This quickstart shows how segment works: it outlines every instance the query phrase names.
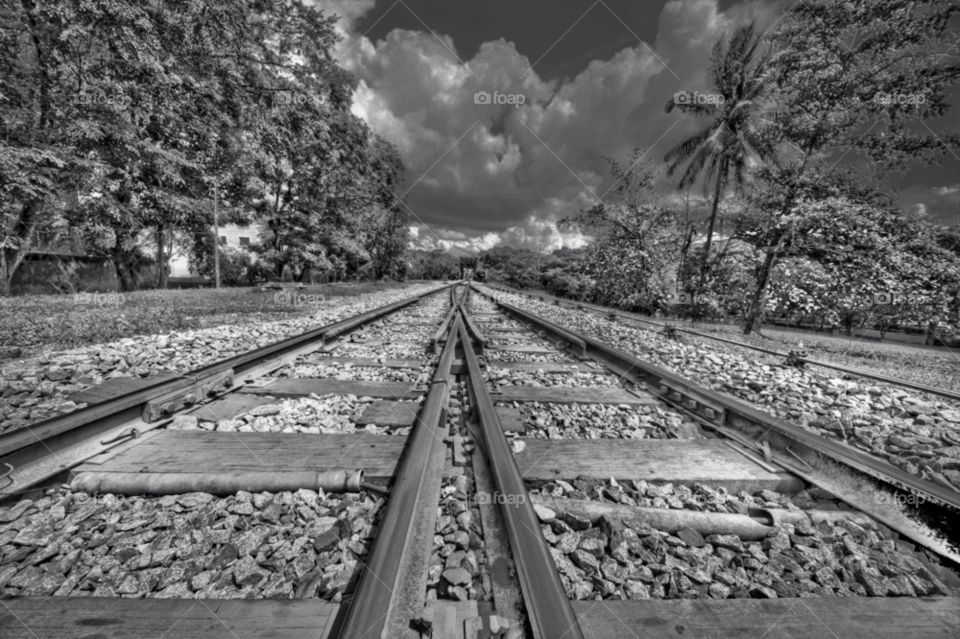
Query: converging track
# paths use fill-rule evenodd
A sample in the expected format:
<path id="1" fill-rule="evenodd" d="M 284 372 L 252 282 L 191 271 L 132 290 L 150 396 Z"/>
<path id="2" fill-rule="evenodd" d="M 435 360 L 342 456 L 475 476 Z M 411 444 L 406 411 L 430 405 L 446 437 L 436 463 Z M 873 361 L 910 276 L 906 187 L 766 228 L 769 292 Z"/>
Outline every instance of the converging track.
<path id="1" fill-rule="evenodd" d="M 508 303 L 485 287 L 456 284 L 386 306 L 193 372 L 102 400 L 73 413 L 0 436 L 0 461 L 13 467 L 0 489 L 0 625 L 4 637 L 132 637 L 320 637 L 565 638 L 762 636 L 807 638 L 820 623 L 840 637 L 948 637 L 960 627 L 960 600 L 954 590 L 957 549 L 936 523 L 960 504 L 959 494 L 850 448 L 785 423 L 607 344 Z M 876 495 L 895 496 L 901 491 L 924 498 L 924 508 L 878 508 Z"/>

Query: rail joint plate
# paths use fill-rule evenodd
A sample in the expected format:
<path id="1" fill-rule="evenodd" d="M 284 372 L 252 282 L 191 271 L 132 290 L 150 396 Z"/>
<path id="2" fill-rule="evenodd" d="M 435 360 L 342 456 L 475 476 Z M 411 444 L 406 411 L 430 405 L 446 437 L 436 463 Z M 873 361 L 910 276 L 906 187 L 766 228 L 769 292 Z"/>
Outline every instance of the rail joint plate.
<path id="1" fill-rule="evenodd" d="M 714 423 L 720 425 L 725 424 L 726 408 L 719 404 L 689 389 L 661 380 L 659 384 L 659 391 L 661 395 L 681 405 L 686 409 L 699 415 Z"/>
<path id="2" fill-rule="evenodd" d="M 199 402 L 204 399 L 225 391 L 232 387 L 234 382 L 234 372 L 232 368 L 214 374 L 185 387 L 147 402 L 144 406 L 142 413 L 142 419 L 148 423 L 155 422 L 176 412 Z"/>

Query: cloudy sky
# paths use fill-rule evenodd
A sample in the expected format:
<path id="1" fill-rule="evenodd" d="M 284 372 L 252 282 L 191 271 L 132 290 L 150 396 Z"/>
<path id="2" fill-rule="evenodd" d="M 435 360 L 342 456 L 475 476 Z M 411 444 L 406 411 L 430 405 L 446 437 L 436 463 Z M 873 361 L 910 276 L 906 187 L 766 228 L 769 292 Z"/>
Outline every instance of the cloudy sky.
<path id="1" fill-rule="evenodd" d="M 638 146 L 657 159 L 701 124 L 678 113 L 664 114 L 664 104 L 677 90 L 701 88 L 708 52 L 716 37 L 754 19 L 763 29 L 774 27 L 794 0 L 334 0 L 319 0 L 319 6 L 342 17 L 338 25 L 345 38 L 333 54 L 360 79 L 353 111 L 399 149 L 407 169 L 405 186 L 416 246 L 470 254 L 502 244 L 545 250 L 584 245 L 583 236 L 558 231 L 555 221 L 577 213 L 604 198 L 613 183 L 604 156 L 623 161 Z M 951 156 L 945 166 L 922 168 L 890 179 L 890 186 L 902 189 L 902 205 L 941 221 L 960 218 L 960 159 Z M 476 104 L 475 94 L 523 95 L 523 104 Z M 956 106 L 945 120 L 957 122 Z"/>

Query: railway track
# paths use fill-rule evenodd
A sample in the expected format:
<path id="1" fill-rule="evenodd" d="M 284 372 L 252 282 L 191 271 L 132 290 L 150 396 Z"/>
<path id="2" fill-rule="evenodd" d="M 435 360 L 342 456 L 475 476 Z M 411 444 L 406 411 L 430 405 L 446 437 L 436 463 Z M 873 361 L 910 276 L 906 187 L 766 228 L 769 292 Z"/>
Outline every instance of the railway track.
<path id="1" fill-rule="evenodd" d="M 92 405 L 89 409 L 33 426 L 34 436 L 0 437 L 1 460 L 14 466 L 0 518 L 0 625 L 6 637 L 139 636 L 310 637 L 587 637 L 810 636 L 812 625 L 824 625 L 839 637 L 950 636 L 960 625 L 960 605 L 949 563 L 957 557 L 949 539 L 917 519 L 915 509 L 877 508 L 875 495 L 920 494 L 944 510 L 956 506 L 956 494 L 812 434 L 793 431 L 762 413 L 545 318 L 479 294 L 481 289 L 461 285 L 390 305 L 196 372 Z M 35 502 L 12 493 L 44 487 Z"/>
<path id="2" fill-rule="evenodd" d="M 487 284 L 491 287 L 501 291 L 551 302 L 556 306 L 603 314 L 608 318 L 617 318 L 664 329 L 668 328 L 678 333 L 687 334 L 786 359 L 790 359 L 797 364 L 808 364 L 838 371 L 842 373 L 889 384 L 955 400 L 960 400 L 960 393 L 947 389 L 939 388 L 890 377 L 825 361 L 766 348 L 747 343 L 689 329 L 652 321 L 636 314 L 584 302 L 574 302 L 546 294 L 538 291 L 534 292 L 520 291 L 501 285 Z"/>

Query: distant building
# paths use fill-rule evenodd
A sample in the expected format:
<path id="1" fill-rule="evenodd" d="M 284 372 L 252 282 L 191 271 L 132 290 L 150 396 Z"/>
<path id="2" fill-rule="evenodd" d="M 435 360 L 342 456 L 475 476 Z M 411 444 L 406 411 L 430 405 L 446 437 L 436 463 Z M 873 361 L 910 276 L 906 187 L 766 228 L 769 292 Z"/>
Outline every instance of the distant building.
<path id="1" fill-rule="evenodd" d="M 250 246 L 256 242 L 260 229 L 256 226 L 247 226 L 241 227 L 233 225 L 224 225 L 219 228 L 219 236 L 220 246 L 243 250 L 253 256 Z M 187 255 L 175 251 L 170 261 L 170 277 L 200 277 L 197 273 L 189 268 Z"/>

